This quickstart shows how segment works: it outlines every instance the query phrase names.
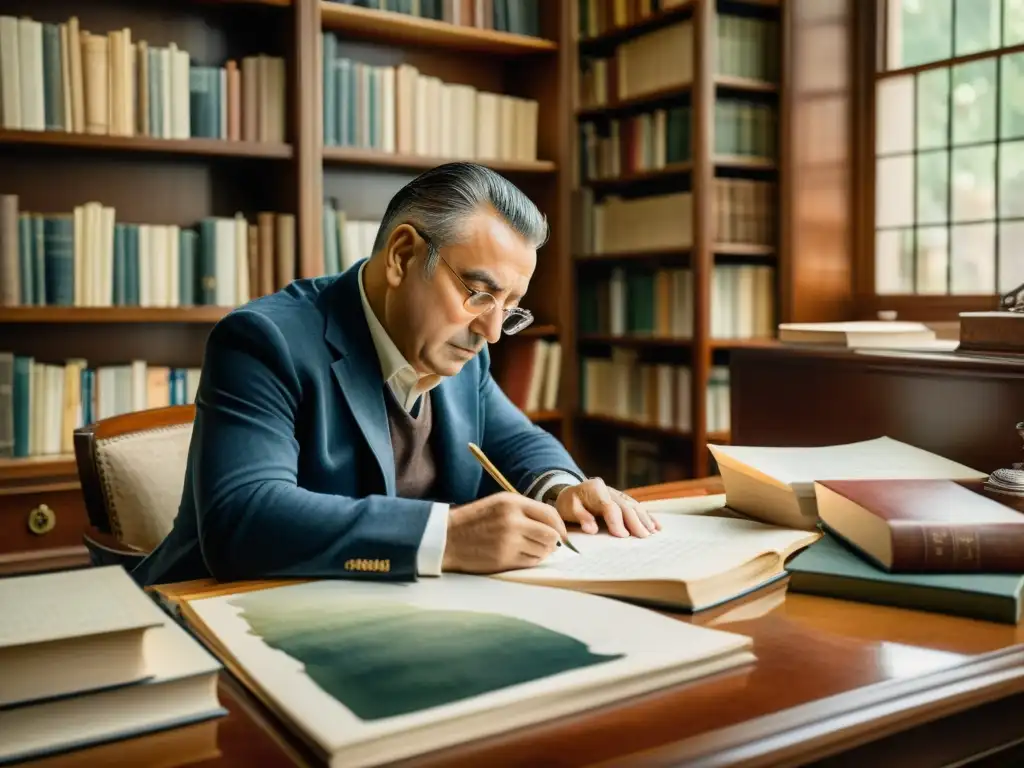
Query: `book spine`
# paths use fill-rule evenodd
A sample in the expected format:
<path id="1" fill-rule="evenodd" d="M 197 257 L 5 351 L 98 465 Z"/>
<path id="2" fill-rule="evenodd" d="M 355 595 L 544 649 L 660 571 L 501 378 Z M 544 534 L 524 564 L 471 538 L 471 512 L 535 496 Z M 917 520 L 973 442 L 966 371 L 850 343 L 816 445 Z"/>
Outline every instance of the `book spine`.
<path id="1" fill-rule="evenodd" d="M 892 572 L 938 573 L 943 572 L 970 573 L 1024 573 L 1024 525 L 1017 531 L 1005 525 L 983 525 L 902 524 L 891 523 L 893 549 Z"/>

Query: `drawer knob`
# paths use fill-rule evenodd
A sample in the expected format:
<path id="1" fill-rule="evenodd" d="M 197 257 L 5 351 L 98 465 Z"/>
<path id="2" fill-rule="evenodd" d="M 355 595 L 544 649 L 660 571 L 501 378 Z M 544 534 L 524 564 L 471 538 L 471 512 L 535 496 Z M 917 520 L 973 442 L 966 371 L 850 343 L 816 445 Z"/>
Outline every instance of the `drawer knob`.
<path id="1" fill-rule="evenodd" d="M 41 504 L 29 512 L 28 523 L 29 528 L 35 535 L 42 535 L 47 533 L 55 527 L 56 519 L 56 514 L 47 504 Z"/>

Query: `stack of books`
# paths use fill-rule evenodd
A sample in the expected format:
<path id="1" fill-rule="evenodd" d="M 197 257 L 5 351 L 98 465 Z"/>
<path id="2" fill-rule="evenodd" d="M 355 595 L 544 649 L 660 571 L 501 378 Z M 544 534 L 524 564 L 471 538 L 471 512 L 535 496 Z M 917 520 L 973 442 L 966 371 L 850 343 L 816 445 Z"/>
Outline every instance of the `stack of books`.
<path id="1" fill-rule="evenodd" d="M 4 615 L 0 633 L 0 764 L 28 760 L 196 723 L 208 722 L 227 713 L 217 698 L 217 676 L 221 665 L 182 628 L 173 622 L 133 581 L 119 566 L 0 579 L 0 603 Z"/>
<path id="2" fill-rule="evenodd" d="M 821 531 L 822 537 L 787 563 L 790 591 L 949 614 L 1011 624 L 1021 622 L 1024 599 L 1024 515 L 985 492 L 986 474 L 900 441 L 882 437 L 862 442 L 810 448 L 798 447 L 708 446 L 718 464 L 726 493 L 726 507 L 740 515 L 777 524 Z"/>

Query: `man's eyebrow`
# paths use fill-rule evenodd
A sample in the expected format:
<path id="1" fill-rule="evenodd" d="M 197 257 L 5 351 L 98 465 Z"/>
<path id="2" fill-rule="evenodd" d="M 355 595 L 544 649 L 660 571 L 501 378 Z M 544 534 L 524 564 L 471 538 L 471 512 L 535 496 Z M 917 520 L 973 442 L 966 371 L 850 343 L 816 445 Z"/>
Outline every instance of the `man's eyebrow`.
<path id="1" fill-rule="evenodd" d="M 500 294 L 504 289 L 494 279 L 488 272 L 481 270 L 471 270 L 461 273 L 462 279 L 468 283 L 473 282 L 481 284 L 485 286 L 488 292 L 495 294 Z M 515 301 L 520 299 L 522 295 L 514 294 L 510 294 L 509 299 Z"/>
<path id="2" fill-rule="evenodd" d="M 461 273 L 461 277 L 467 282 L 473 282 L 483 284 L 489 292 L 500 293 L 502 288 L 489 273 L 483 270 L 471 269 Z"/>

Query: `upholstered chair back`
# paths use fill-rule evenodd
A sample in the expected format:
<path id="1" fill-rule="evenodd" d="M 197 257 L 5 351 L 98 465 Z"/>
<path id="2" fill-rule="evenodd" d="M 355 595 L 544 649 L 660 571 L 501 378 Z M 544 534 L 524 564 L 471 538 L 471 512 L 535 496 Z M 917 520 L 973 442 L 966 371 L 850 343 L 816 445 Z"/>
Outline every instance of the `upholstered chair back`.
<path id="1" fill-rule="evenodd" d="M 95 528 L 113 535 L 123 547 L 143 553 L 151 552 L 169 532 L 179 507 L 194 417 L 194 405 L 152 409 L 113 417 L 76 430 L 74 442 L 78 470 L 90 522 Z"/>

